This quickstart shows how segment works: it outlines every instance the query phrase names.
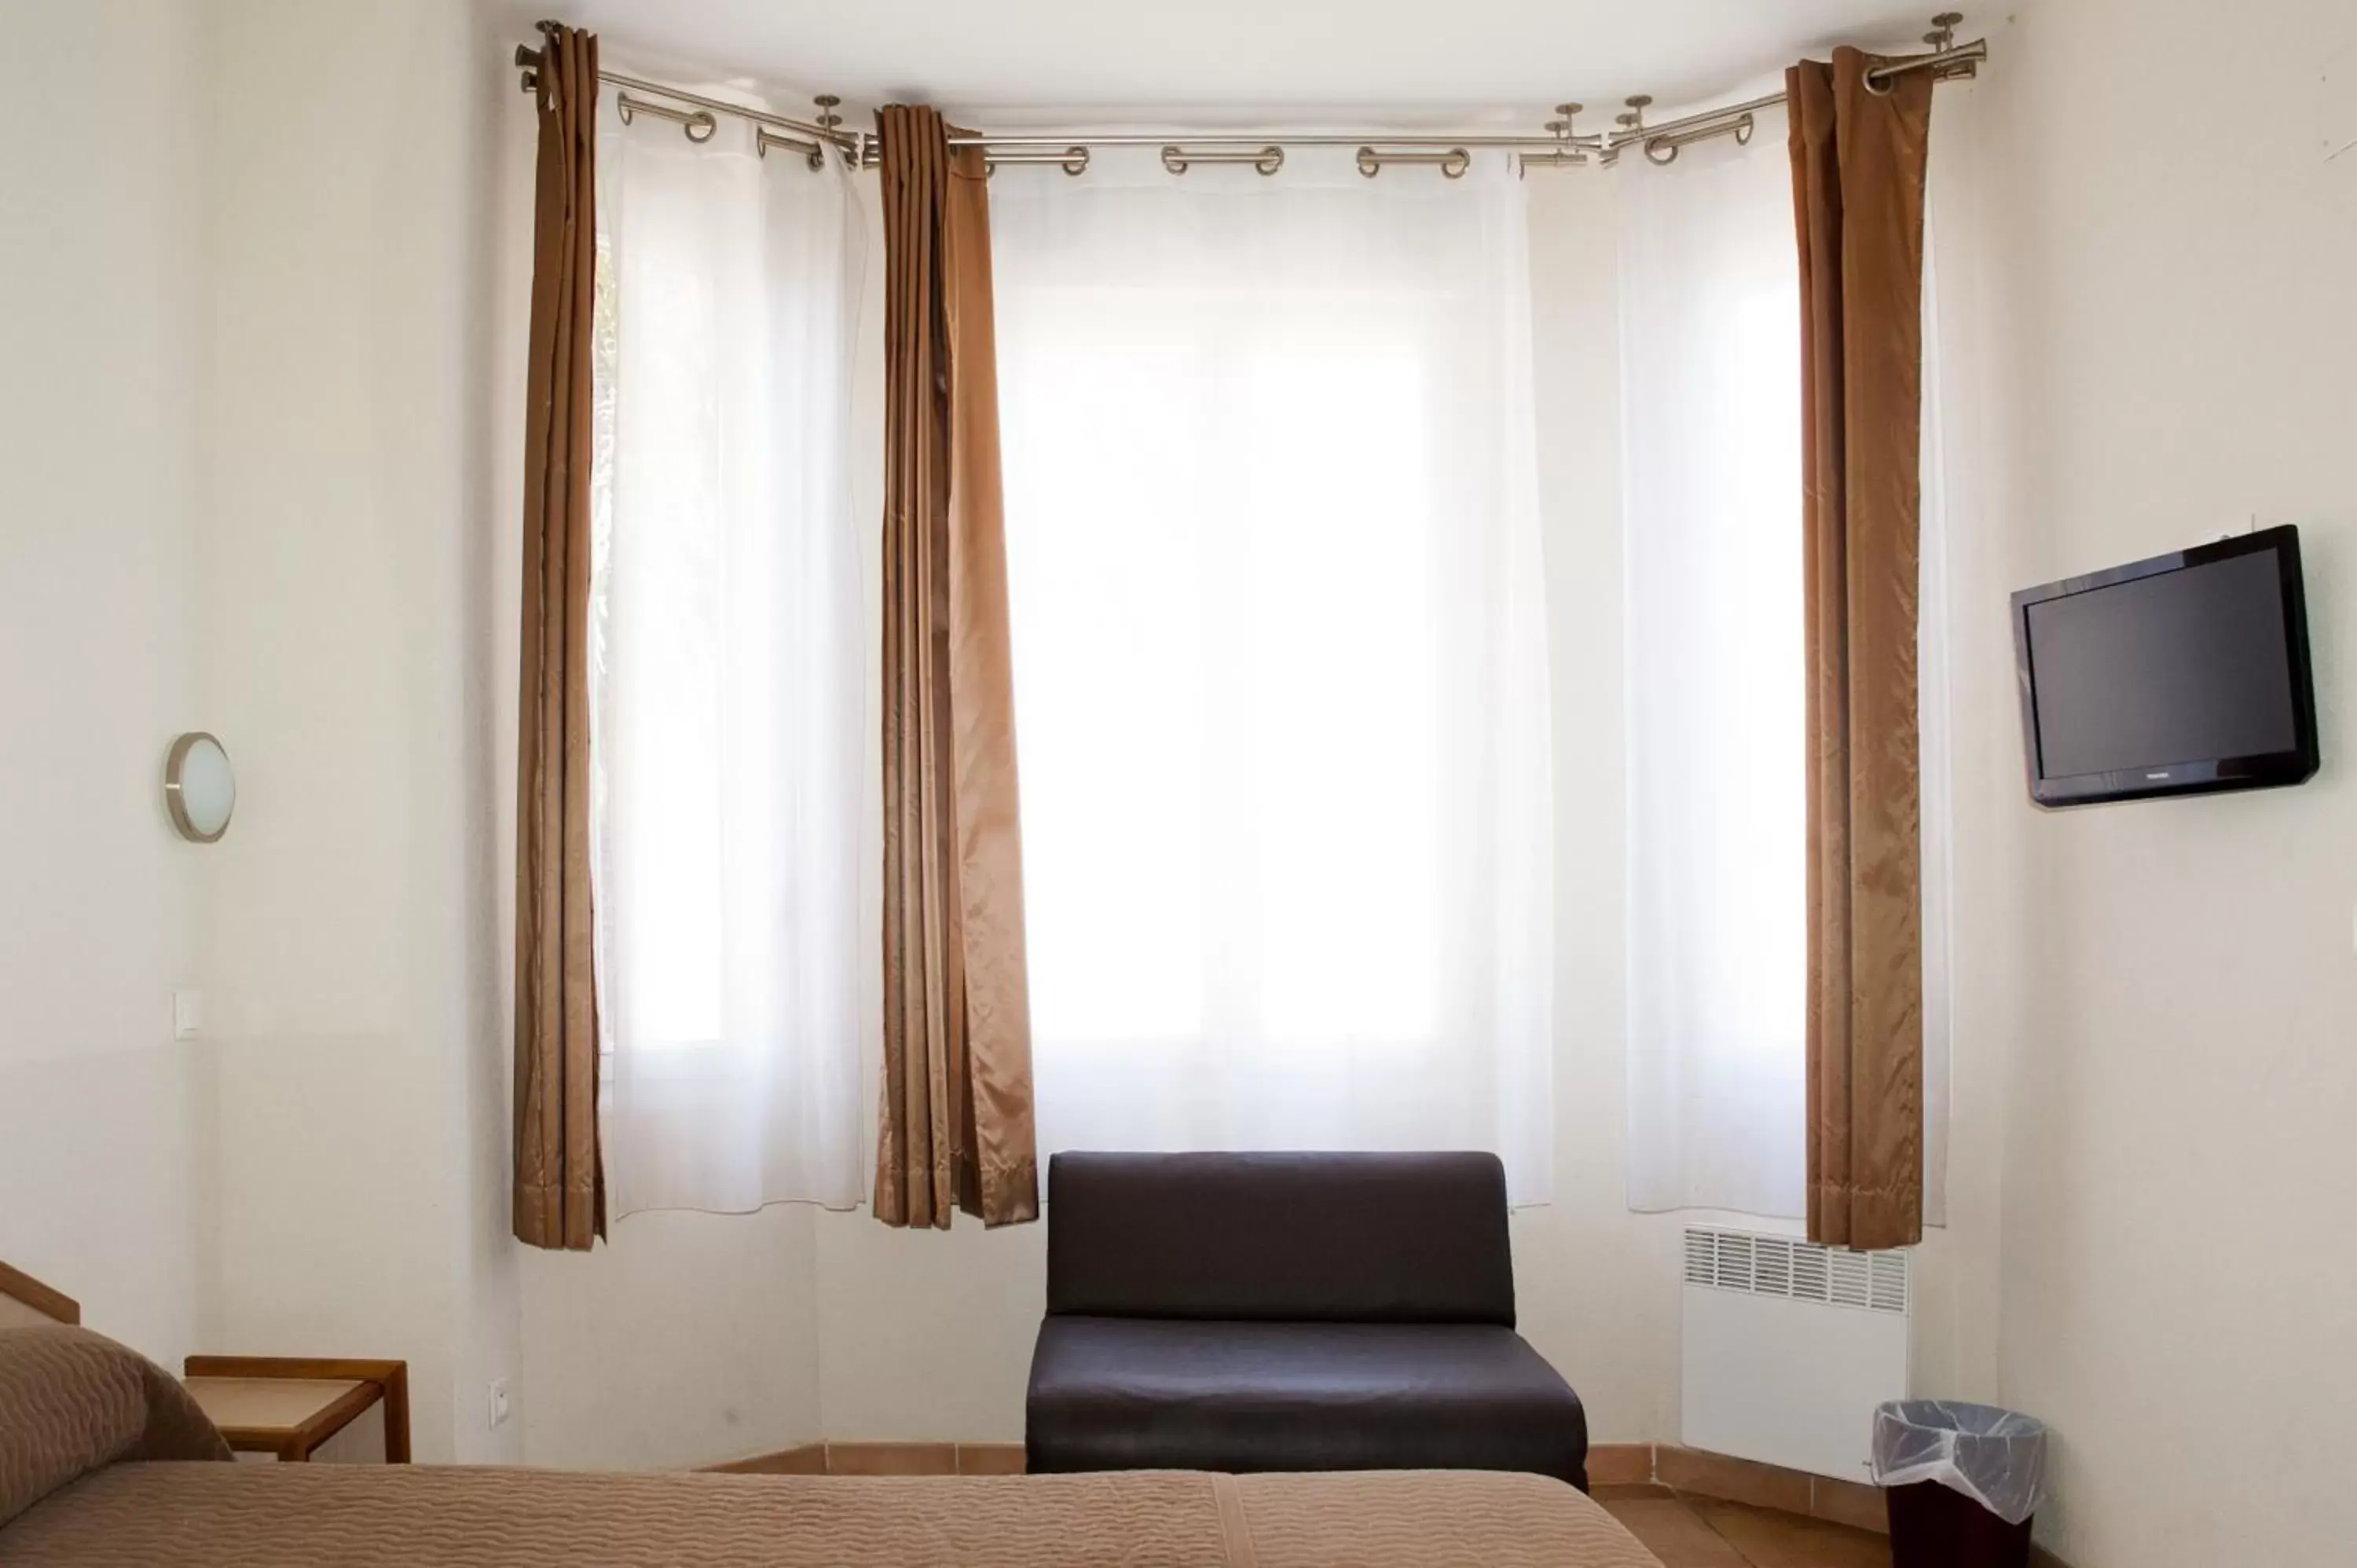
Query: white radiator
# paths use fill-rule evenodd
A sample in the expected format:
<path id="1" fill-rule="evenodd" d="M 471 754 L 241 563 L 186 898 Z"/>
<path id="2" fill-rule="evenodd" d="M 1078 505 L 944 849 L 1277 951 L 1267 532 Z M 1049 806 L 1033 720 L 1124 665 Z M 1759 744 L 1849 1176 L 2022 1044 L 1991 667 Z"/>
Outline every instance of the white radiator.
<path id="1" fill-rule="evenodd" d="M 1854 1481 L 1865 1481 L 1874 1407 L 1907 1394 L 1911 1314 L 1910 1255 L 1902 1251 L 1856 1253 L 1786 1237 L 1692 1226 L 1684 1231 L 1682 1356 L 1682 1441 L 1686 1446 Z"/>

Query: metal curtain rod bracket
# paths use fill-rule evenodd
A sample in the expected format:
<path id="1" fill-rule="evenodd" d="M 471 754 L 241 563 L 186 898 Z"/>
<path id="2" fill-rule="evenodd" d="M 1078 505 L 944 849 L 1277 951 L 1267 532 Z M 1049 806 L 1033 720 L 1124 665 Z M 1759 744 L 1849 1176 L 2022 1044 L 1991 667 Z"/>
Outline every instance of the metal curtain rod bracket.
<path id="1" fill-rule="evenodd" d="M 1467 147 L 1458 146 L 1442 151 L 1382 151 L 1372 145 L 1361 145 L 1356 152 L 1356 166 L 1362 176 L 1372 178 L 1379 175 L 1383 167 L 1394 165 L 1437 166 L 1445 177 L 1452 179 L 1461 177 L 1469 166 L 1470 155 Z"/>
<path id="2" fill-rule="evenodd" d="M 1243 165 L 1254 167 L 1263 176 L 1274 176 L 1284 166 L 1285 156 L 1282 146 L 1273 144 L 1257 148 L 1190 150 L 1177 145 L 1163 145 L 1160 155 L 1163 166 L 1173 175 L 1183 175 L 1194 165 Z"/>
<path id="3" fill-rule="evenodd" d="M 1605 139 L 1600 134 L 1583 136 L 1576 134 L 1575 118 L 1586 109 L 1584 103 L 1566 102 L 1555 105 L 1556 118 L 1546 123 L 1544 128 L 1553 139 L 1545 151 L 1522 153 L 1518 165 L 1523 172 L 1533 167 L 1565 167 L 1586 166 L 1592 163 L 1591 151 L 1600 152 Z"/>
<path id="4" fill-rule="evenodd" d="M 1934 81 L 1976 77 L 1978 62 L 1987 58 L 1986 38 L 1960 47 L 1953 45 L 1954 28 L 1964 18 L 1961 12 L 1948 11 L 1932 17 L 1932 30 L 1923 35 L 1922 41 L 1932 48 L 1927 55 L 1902 57 L 1869 70 L 1866 74 L 1867 90 L 1878 95 L 1886 95 L 1891 91 L 1890 79 L 1911 70 L 1931 70 Z"/>

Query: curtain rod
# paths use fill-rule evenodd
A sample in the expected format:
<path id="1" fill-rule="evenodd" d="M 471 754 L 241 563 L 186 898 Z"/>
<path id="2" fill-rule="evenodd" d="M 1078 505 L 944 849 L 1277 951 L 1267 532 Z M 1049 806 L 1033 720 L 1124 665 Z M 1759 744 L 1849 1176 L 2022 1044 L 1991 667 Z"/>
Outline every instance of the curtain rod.
<path id="1" fill-rule="evenodd" d="M 1478 131 L 1454 133 L 1104 132 L 997 134 L 975 131 L 949 137 L 950 146 L 984 148 L 991 164 L 1054 164 L 1077 176 L 1087 168 L 1092 148 L 1158 145 L 1166 169 L 1180 174 L 1195 165 L 1248 164 L 1265 176 L 1278 172 L 1287 147 L 1357 146 L 1359 171 L 1372 177 L 1390 164 L 1431 164 L 1451 177 L 1462 175 L 1477 147 L 1516 152 L 1523 167 L 1610 166 L 1632 145 L 1657 165 L 1674 162 L 1682 146 L 1725 134 L 1749 143 L 1756 113 L 1786 102 L 1781 91 L 1650 125 L 1642 121 L 1651 95 L 1631 95 L 1611 132 L 1577 133 L 1573 122 L 1585 106 L 1564 102 L 1540 135 Z M 803 156 L 815 170 L 831 146 L 854 168 L 875 167 L 881 160 L 877 134 L 844 127 L 835 94 L 819 95 L 815 121 L 799 120 L 622 73 L 600 70 L 599 81 L 616 88 L 619 111 L 626 124 L 640 113 L 678 123 L 691 141 L 709 141 L 722 114 L 757 125 L 757 151 L 781 149 Z M 1953 37 L 1962 14 L 1949 11 L 1933 17 L 1930 53 L 1889 58 L 1865 73 L 1869 91 L 1902 73 L 1930 70 L 1935 81 L 1973 78 L 1988 55 L 1986 38 L 1957 45 Z M 519 44 L 513 56 L 526 91 L 534 91 L 540 51 Z"/>

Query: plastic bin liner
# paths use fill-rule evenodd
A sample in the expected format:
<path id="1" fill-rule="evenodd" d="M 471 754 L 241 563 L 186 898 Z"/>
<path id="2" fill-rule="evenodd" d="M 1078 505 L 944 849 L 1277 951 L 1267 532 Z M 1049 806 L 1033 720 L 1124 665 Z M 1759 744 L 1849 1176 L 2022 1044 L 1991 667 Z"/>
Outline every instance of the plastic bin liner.
<path id="1" fill-rule="evenodd" d="M 2012 1525 L 2029 1519 L 2045 1498 L 2046 1427 L 2031 1417 L 1990 1406 L 1943 1401 L 1889 1402 L 1877 1407 L 1872 1439 L 1872 1474 L 1877 1485 L 1888 1487 L 1932 1480 L 1964 1495 Z"/>

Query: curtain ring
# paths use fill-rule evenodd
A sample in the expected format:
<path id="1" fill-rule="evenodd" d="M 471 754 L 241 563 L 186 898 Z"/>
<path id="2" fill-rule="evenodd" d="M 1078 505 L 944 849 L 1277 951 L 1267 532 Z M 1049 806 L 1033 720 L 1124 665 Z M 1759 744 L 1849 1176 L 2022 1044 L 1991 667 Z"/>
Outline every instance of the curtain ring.
<path id="1" fill-rule="evenodd" d="M 1380 174 L 1383 161 L 1372 146 L 1362 146 L 1358 149 L 1355 161 L 1358 172 L 1363 177 L 1372 178 Z"/>
<path id="2" fill-rule="evenodd" d="M 757 156 L 765 159 L 768 152 L 773 148 L 801 155 L 812 171 L 817 172 L 824 169 L 824 148 L 822 143 L 780 134 L 764 125 L 757 128 L 756 138 Z"/>
<path id="3" fill-rule="evenodd" d="M 1675 162 L 1679 152 L 1679 145 L 1665 138 L 1654 137 L 1646 140 L 1642 145 L 1642 151 L 1648 161 L 1658 166 L 1665 166 Z"/>
<path id="4" fill-rule="evenodd" d="M 994 156 L 985 149 L 985 177 L 993 177 L 1001 164 L 1039 165 L 1059 166 L 1069 176 L 1076 177 L 1085 172 L 1090 166 L 1091 151 L 1085 145 L 1072 145 L 1059 152 L 1049 151 L 1011 150 Z"/>
<path id="5" fill-rule="evenodd" d="M 1274 176 L 1283 167 L 1286 152 L 1281 145 L 1272 144 L 1254 151 L 1232 151 L 1214 149 L 1190 153 L 1182 145 L 1171 144 L 1161 146 L 1160 158 L 1165 170 L 1174 175 L 1183 175 L 1197 165 L 1241 165 L 1253 167 L 1262 176 Z"/>
<path id="6" fill-rule="evenodd" d="M 1440 162 L 1441 171 L 1446 177 L 1453 179 L 1461 177 L 1469 167 L 1469 154 L 1465 148 L 1454 148 Z"/>
<path id="7" fill-rule="evenodd" d="M 669 104 L 632 97 L 626 91 L 616 94 L 617 112 L 624 125 L 631 124 L 639 114 L 649 114 L 680 124 L 689 142 L 700 145 L 709 141 L 717 131 L 716 120 L 709 111 L 698 109 L 691 112 Z"/>
<path id="8" fill-rule="evenodd" d="M 1894 73 L 1887 71 L 1888 61 L 1878 58 L 1875 64 L 1867 68 L 1862 78 L 1864 88 L 1868 94 L 1878 97 L 1888 97 L 1895 91 Z"/>

